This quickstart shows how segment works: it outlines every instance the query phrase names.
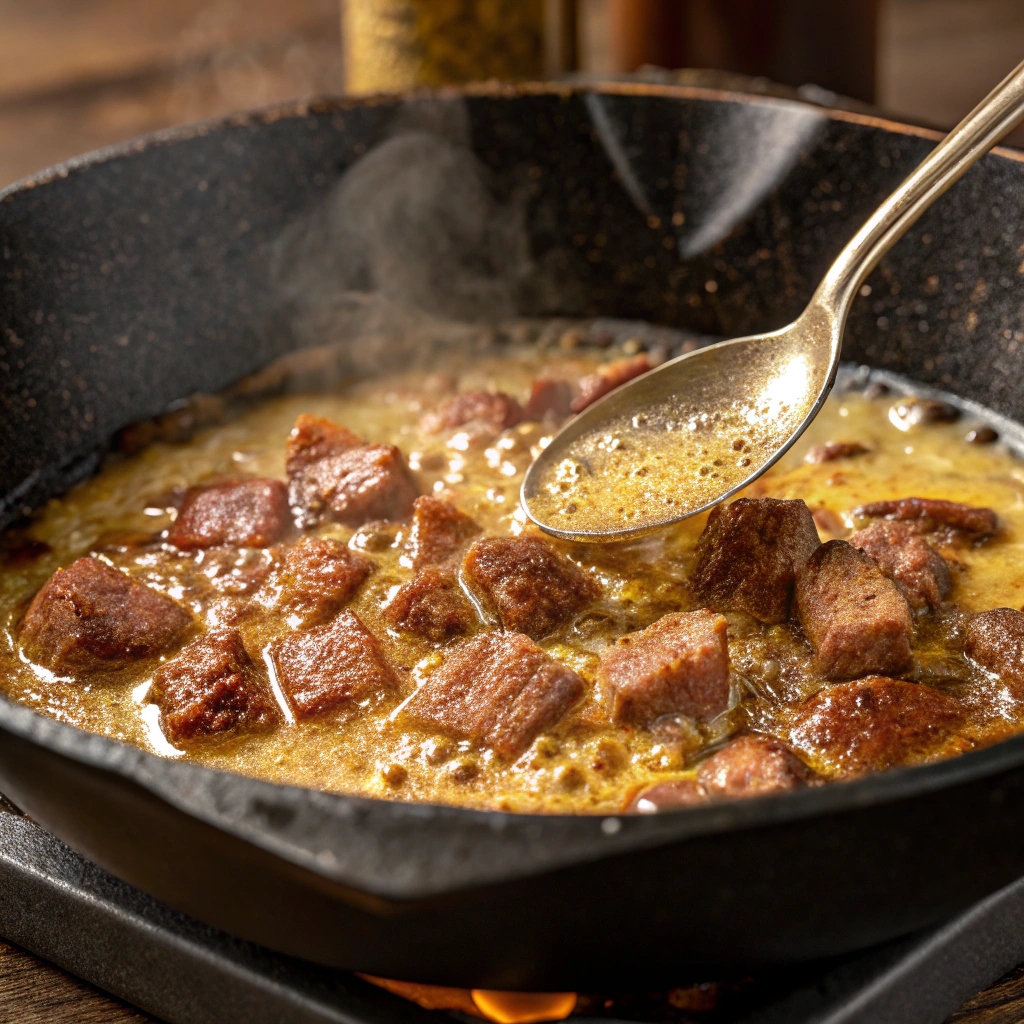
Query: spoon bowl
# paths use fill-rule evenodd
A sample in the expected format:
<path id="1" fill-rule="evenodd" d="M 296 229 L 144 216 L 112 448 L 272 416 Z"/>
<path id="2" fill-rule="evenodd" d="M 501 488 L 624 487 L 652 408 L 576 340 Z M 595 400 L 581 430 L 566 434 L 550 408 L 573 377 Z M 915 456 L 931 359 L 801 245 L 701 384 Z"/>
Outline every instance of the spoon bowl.
<path id="1" fill-rule="evenodd" d="M 839 363 L 841 325 L 811 308 L 800 319 L 780 331 L 713 344 L 674 359 L 611 392 L 576 416 L 535 460 L 524 479 L 522 500 L 532 519 L 552 535 L 571 540 L 623 539 L 639 536 L 704 511 L 738 491 L 760 476 L 792 446 L 816 415 L 831 389 Z"/>
<path id="2" fill-rule="evenodd" d="M 530 519 L 547 533 L 566 539 L 590 541 L 622 539 L 647 533 L 707 510 L 756 480 L 792 446 L 821 409 L 836 379 L 846 315 L 865 277 L 922 213 L 1024 117 L 1024 62 L 973 110 L 881 205 L 838 256 L 801 316 L 793 324 L 775 332 L 721 342 L 676 358 L 611 392 L 568 423 L 531 465 L 522 482 L 521 501 Z"/>

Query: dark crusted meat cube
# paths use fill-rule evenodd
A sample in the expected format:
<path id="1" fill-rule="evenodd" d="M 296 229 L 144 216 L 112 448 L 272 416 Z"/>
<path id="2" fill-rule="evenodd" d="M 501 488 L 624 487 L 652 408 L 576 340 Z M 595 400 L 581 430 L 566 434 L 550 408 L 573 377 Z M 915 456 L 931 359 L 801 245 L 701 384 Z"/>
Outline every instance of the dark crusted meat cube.
<path id="1" fill-rule="evenodd" d="M 381 444 L 355 447 L 307 464 L 290 477 L 289 500 L 305 526 L 324 518 L 355 527 L 373 520 L 403 519 L 409 512 L 418 490 L 397 447 Z"/>
<path id="2" fill-rule="evenodd" d="M 797 709 L 788 738 L 792 746 L 829 771 L 842 775 L 856 775 L 901 764 L 920 762 L 966 750 L 970 745 L 956 734 L 961 718 L 956 702 L 948 696 L 924 685 L 874 676 L 848 683 L 826 686 Z"/>
<path id="3" fill-rule="evenodd" d="M 827 679 L 851 679 L 872 673 L 899 675 L 913 667 L 911 645 L 913 622 L 908 603 L 897 587 L 868 556 L 845 541 L 833 540 L 820 547 L 798 573 L 795 594 L 799 619 L 805 634 L 815 650 L 818 668 Z"/>
<path id="4" fill-rule="evenodd" d="M 155 675 L 149 699 L 159 707 L 162 729 L 172 743 L 212 736 L 232 731 L 249 731 L 269 728 L 279 720 L 279 713 L 269 689 L 248 656 L 238 632 L 232 629 L 203 636 L 186 647 L 172 660 L 162 666 Z"/>
<path id="5" fill-rule="evenodd" d="M 505 628 L 539 638 L 546 636 L 600 595 L 600 589 L 594 581 L 567 558 L 557 552 L 547 543 L 535 537 L 522 536 L 514 538 L 484 538 L 473 543 L 464 561 L 464 572 L 470 584 L 490 610 L 497 614 Z"/>
<path id="6" fill-rule="evenodd" d="M 417 498 L 413 504 L 412 526 L 407 547 L 413 561 L 413 567 L 418 570 L 430 565 L 444 565 L 457 555 L 463 544 L 480 531 L 476 522 L 449 502 L 433 496 L 425 495 Z"/>
<path id="7" fill-rule="evenodd" d="M 849 543 L 868 554 L 888 577 L 897 583 L 912 608 L 919 610 L 927 608 L 935 609 L 949 595 L 951 584 L 949 567 L 945 559 L 907 522 L 878 520 L 849 537 Z"/>
<path id="8" fill-rule="evenodd" d="M 403 712 L 411 720 L 490 747 L 502 756 L 511 759 L 522 753 L 539 734 L 553 726 L 581 698 L 584 688 L 581 678 L 520 633 L 493 632 L 474 638 L 456 647 L 406 704 Z"/>
<path id="9" fill-rule="evenodd" d="M 741 498 L 726 506 L 719 506 L 712 511 L 697 546 L 697 562 L 691 582 L 698 600 L 719 611 L 743 611 L 767 625 L 781 623 L 788 619 L 796 572 L 820 545 L 812 514 L 803 501 L 766 498 Z"/>
<path id="10" fill-rule="evenodd" d="M 662 715 L 678 713 L 706 721 L 727 709 L 729 697 L 729 659 L 727 645 L 727 624 L 724 616 L 705 610 L 686 613 L 669 613 L 647 628 L 620 638 L 604 655 L 597 670 L 597 680 L 613 721 L 620 723 L 645 724 Z"/>
<path id="11" fill-rule="evenodd" d="M 270 652 L 279 683 L 289 699 L 297 719 L 303 719 L 326 713 L 345 705 L 380 699 L 400 686 L 399 678 L 388 663 L 377 639 L 354 613 L 346 610 L 328 624 L 286 636 L 271 644 Z"/>
<path id="12" fill-rule="evenodd" d="M 385 617 L 395 628 L 439 642 L 470 632 L 477 622 L 476 613 L 452 573 L 432 567 L 420 571 L 413 581 L 402 586 L 385 609 Z"/>
<path id="13" fill-rule="evenodd" d="M 939 499 L 909 497 L 901 499 L 880 501 L 861 506 L 853 510 L 854 518 L 880 518 L 913 523 L 921 533 L 943 532 L 979 541 L 994 534 L 998 531 L 998 520 L 995 512 L 988 508 L 976 507 Z"/>
<path id="14" fill-rule="evenodd" d="M 1024 698 L 1024 612 L 1009 608 L 999 608 L 972 616 L 965 629 L 965 653 L 983 668 L 998 675 L 1001 681 L 1017 699 Z"/>
<path id="15" fill-rule="evenodd" d="M 623 384 L 651 370 L 655 365 L 648 354 L 640 354 L 632 357 L 620 359 L 601 367 L 595 372 L 582 378 L 578 384 L 577 393 L 571 404 L 571 411 L 578 413 Z"/>
<path id="16" fill-rule="evenodd" d="M 353 596 L 374 567 L 372 561 L 349 550 L 345 544 L 333 539 L 306 537 L 282 551 L 278 562 L 256 597 L 259 604 L 284 616 L 294 628 L 306 628 L 322 624 L 335 615 Z"/>
<path id="17" fill-rule="evenodd" d="M 282 481 L 264 478 L 255 478 L 238 481 L 228 481 L 209 486 L 192 488 L 187 491 L 176 519 L 168 533 L 169 542 L 180 549 L 187 550 L 224 545 L 239 547 L 265 547 L 277 541 L 285 531 L 289 521 L 287 489 Z"/>
<path id="18" fill-rule="evenodd" d="M 37 663 L 59 673 L 112 668 L 136 658 L 153 655 L 169 649 L 183 639 L 192 626 L 192 616 L 171 599 L 141 584 L 96 558 L 84 556 L 65 569 L 59 569 L 36 594 L 21 623 L 20 640 L 27 655 Z"/>
<path id="19" fill-rule="evenodd" d="M 821 464 L 838 460 L 851 458 L 869 453 L 870 449 L 859 442 L 841 441 L 830 441 L 811 448 L 805 456 L 805 462 L 812 464 Z"/>
<path id="20" fill-rule="evenodd" d="M 627 813 L 650 814 L 696 806 L 707 802 L 709 798 L 706 789 L 695 779 L 675 779 L 654 784 L 643 789 L 627 801 L 623 809 Z"/>
<path id="21" fill-rule="evenodd" d="M 290 478 L 307 466 L 330 456 L 337 455 L 350 449 L 363 446 L 366 442 L 346 428 L 325 418 L 303 414 L 298 417 L 286 444 L 286 472 Z"/>
<path id="22" fill-rule="evenodd" d="M 743 798 L 790 790 L 803 786 L 815 778 L 815 774 L 806 764 L 781 742 L 771 737 L 757 734 L 748 734 L 735 739 L 705 762 L 698 773 L 698 780 L 711 798 Z"/>
<path id="23" fill-rule="evenodd" d="M 515 425 L 523 419 L 523 411 L 517 400 L 502 392 L 473 391 L 455 395 L 442 402 L 436 410 L 424 416 L 421 424 L 424 430 L 435 433 L 474 422 L 482 423 L 495 431 L 500 431 Z"/>

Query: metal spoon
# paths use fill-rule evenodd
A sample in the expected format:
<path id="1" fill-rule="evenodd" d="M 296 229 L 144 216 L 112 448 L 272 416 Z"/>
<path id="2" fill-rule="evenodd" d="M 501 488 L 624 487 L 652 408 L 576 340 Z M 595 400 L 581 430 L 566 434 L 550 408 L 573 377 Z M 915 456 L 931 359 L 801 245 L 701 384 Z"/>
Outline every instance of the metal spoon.
<path id="1" fill-rule="evenodd" d="M 839 255 L 798 320 L 779 331 L 715 344 L 672 360 L 610 393 L 569 422 L 531 465 L 522 484 L 521 500 L 530 518 L 549 534 L 576 540 L 618 539 L 643 534 L 705 511 L 754 481 L 787 451 L 816 416 L 834 384 L 848 309 L 865 277 L 919 216 L 1024 117 L 1024 66 L 1023 62 L 934 149 L 869 219 Z"/>

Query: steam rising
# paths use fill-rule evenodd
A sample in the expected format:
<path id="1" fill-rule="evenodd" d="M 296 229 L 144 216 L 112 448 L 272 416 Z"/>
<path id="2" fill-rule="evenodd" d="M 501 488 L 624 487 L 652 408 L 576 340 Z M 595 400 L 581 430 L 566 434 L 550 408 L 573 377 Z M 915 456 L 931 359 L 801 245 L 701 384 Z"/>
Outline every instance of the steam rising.
<path id="1" fill-rule="evenodd" d="M 631 339 L 669 354 L 694 345 L 694 335 L 635 322 L 526 319 L 523 310 L 536 315 L 578 306 L 577 285 L 562 271 L 557 252 L 537 261 L 531 254 L 526 219 L 525 189 L 504 199 L 496 198 L 488 170 L 470 150 L 466 107 L 457 101 L 407 103 L 397 117 L 388 138 L 351 166 L 325 200 L 286 230 L 275 248 L 272 279 L 278 316 L 300 349 L 328 347 L 336 374 L 433 365 L 447 353 L 474 354 L 504 342 L 551 343 L 572 329 L 580 342 L 609 345 Z M 323 377 L 329 360 L 319 360 L 316 371 Z"/>

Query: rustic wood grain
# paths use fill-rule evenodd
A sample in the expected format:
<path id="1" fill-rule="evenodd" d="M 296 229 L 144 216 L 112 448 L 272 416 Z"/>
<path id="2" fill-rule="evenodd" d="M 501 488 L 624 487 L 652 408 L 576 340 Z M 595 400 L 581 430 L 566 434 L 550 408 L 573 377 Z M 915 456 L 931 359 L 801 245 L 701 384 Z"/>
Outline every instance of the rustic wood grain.
<path id="1" fill-rule="evenodd" d="M 154 1019 L 103 993 L 84 982 L 16 947 L 0 941 L 0 1024 L 154 1024 Z"/>
<path id="2" fill-rule="evenodd" d="M 1024 1019 L 1024 965 L 1021 965 L 992 986 L 970 1001 L 948 1020 L 946 1024 L 1020 1024 Z"/>

